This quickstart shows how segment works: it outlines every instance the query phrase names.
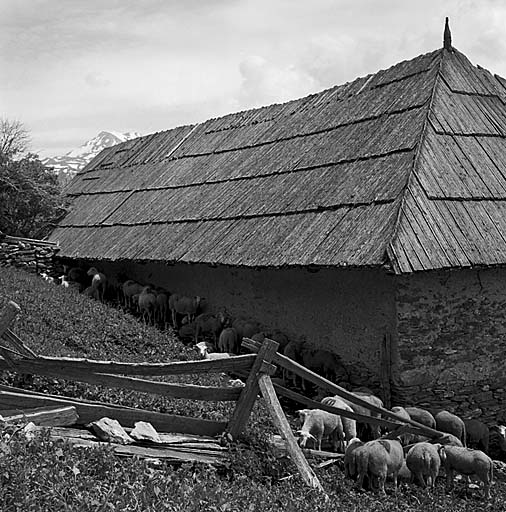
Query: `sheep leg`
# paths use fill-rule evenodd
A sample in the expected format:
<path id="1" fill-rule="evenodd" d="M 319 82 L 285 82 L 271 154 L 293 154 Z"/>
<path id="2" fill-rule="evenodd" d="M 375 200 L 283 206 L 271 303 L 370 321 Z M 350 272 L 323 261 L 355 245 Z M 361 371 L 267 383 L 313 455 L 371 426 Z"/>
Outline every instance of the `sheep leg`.
<path id="1" fill-rule="evenodd" d="M 453 469 L 449 468 L 447 468 L 446 471 L 447 474 L 446 479 L 446 487 L 447 491 L 449 491 L 453 489 L 453 483 L 454 473 Z"/>
<path id="2" fill-rule="evenodd" d="M 386 473 L 381 472 L 378 476 L 378 489 L 382 494 L 386 494 L 385 488 L 386 474 Z"/>

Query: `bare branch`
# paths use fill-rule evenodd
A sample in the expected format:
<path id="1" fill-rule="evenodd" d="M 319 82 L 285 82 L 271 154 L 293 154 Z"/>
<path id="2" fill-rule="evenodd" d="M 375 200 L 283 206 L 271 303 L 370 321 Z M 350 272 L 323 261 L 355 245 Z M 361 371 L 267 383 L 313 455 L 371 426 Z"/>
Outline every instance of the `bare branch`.
<path id="1" fill-rule="evenodd" d="M 2 154 L 9 158 L 11 158 L 16 155 L 27 151 L 30 141 L 29 133 L 21 122 L 17 120 L 12 121 L 6 118 L 0 118 L 0 154 Z"/>

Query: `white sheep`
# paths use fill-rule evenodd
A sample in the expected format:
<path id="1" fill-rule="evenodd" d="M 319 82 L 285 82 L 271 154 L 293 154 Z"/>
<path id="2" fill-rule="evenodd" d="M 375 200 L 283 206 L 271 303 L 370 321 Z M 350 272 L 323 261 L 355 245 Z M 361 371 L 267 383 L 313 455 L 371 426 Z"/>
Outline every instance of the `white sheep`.
<path id="1" fill-rule="evenodd" d="M 464 447 L 466 446 L 466 429 L 464 421 L 460 417 L 445 410 L 444 410 L 437 413 L 435 417 L 436 425 L 436 429 L 443 432 L 446 432 L 455 436 L 460 440 Z"/>
<path id="2" fill-rule="evenodd" d="M 406 458 L 406 464 L 413 476 L 418 479 L 418 480 L 424 489 L 427 485 L 431 488 L 434 488 L 437 476 L 439 472 L 441 461 L 438 451 L 441 445 L 424 442 L 420 442 L 411 447 L 408 452 Z"/>
<path id="3" fill-rule="evenodd" d="M 46 282 L 54 284 L 54 278 L 49 276 L 46 272 L 42 272 L 40 275 Z"/>
<path id="4" fill-rule="evenodd" d="M 359 438 L 355 437 L 349 441 L 348 445 L 346 448 L 343 461 L 344 462 L 345 476 L 348 478 L 354 479 L 358 476 L 356 459 L 357 453 L 358 448 L 365 444 Z"/>
<path id="5" fill-rule="evenodd" d="M 199 351 L 200 354 L 206 359 L 213 360 L 231 358 L 230 354 L 226 353 L 221 353 L 209 352 L 215 348 L 207 342 L 200 342 L 195 345 Z"/>
<path id="6" fill-rule="evenodd" d="M 349 418 L 345 417 L 341 417 L 343 428 L 344 438 L 339 440 L 340 446 L 340 451 L 344 452 L 347 446 L 352 439 L 356 438 L 357 434 L 356 424 L 356 420 Z M 326 397 L 321 400 L 321 403 L 348 411 L 353 413 L 353 410 L 343 399 L 336 395 L 331 397 Z"/>
<path id="7" fill-rule="evenodd" d="M 60 285 L 65 288 L 69 288 L 69 281 L 67 281 L 64 274 L 57 279 L 61 281 Z"/>
<path id="8" fill-rule="evenodd" d="M 457 472 L 467 477 L 471 475 L 477 476 L 484 484 L 484 498 L 490 498 L 490 489 L 493 479 L 493 464 L 491 459 L 484 452 L 463 447 L 449 446 L 439 446 L 439 453 L 442 464 L 446 472 L 446 481 L 447 489 L 453 488 L 453 481 L 454 473 Z"/>
<path id="9" fill-rule="evenodd" d="M 106 289 L 107 279 L 104 273 L 99 272 L 95 267 L 91 267 L 87 272 L 87 275 L 92 277 L 91 287 L 97 290 L 98 295 L 99 299 L 103 302 Z"/>
<path id="10" fill-rule="evenodd" d="M 297 411 L 303 423 L 302 428 L 296 432 L 300 436 L 299 443 L 302 447 L 306 447 L 307 441 L 311 439 L 314 443 L 316 449 L 321 451 L 321 445 L 323 437 L 330 437 L 335 452 L 338 448 L 338 441 L 343 435 L 343 429 L 340 416 L 318 409 L 304 409 Z"/>
<path id="11" fill-rule="evenodd" d="M 360 405 L 355 404 L 347 399 L 343 399 L 345 403 L 346 403 L 352 408 L 355 413 L 374 418 L 380 418 L 382 414 L 374 412 L 367 408 Z M 369 403 L 378 407 L 383 407 L 383 403 L 381 399 L 372 394 L 364 392 L 358 391 L 353 391 L 352 394 L 361 399 Z M 376 439 L 380 437 L 380 428 L 379 424 L 375 425 L 371 425 L 370 428 L 373 438 Z M 362 425 L 362 429 L 368 426 L 358 422 Z M 359 435 L 363 438 L 363 433 Z"/>
<path id="12" fill-rule="evenodd" d="M 189 297 L 183 296 L 176 294 L 172 294 L 169 298 L 169 308 L 172 314 L 172 319 L 174 328 L 178 328 L 177 321 L 177 314 L 183 315 L 187 316 L 189 321 L 192 322 L 193 321 L 202 301 L 202 298 L 198 296 L 193 297 Z"/>
<path id="13" fill-rule="evenodd" d="M 373 481 L 372 477 L 376 477 L 378 481 L 378 489 L 385 495 L 385 482 L 388 475 L 392 475 L 395 489 L 397 489 L 397 480 L 398 474 L 402 467 L 404 459 L 404 453 L 401 443 L 397 440 L 390 440 L 382 439 L 368 442 L 356 450 L 356 457 L 358 476 L 358 487 L 363 487 L 365 477 L 368 476 Z"/>

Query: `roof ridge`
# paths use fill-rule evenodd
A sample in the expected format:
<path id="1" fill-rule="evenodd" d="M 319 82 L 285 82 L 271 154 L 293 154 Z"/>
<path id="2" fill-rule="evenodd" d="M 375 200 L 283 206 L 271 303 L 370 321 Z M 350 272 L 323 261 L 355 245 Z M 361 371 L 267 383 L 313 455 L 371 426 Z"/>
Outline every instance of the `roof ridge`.
<path id="1" fill-rule="evenodd" d="M 413 163 L 410 169 L 404 186 L 399 194 L 399 204 L 393 229 L 389 240 L 386 247 L 385 255 L 386 263 L 396 271 L 396 259 L 392 247 L 394 240 L 398 237 L 401 218 L 404 213 L 406 198 L 410 190 L 415 172 L 419 165 L 420 155 L 426 136 L 428 126 L 430 121 L 429 119 L 432 108 L 437 87 L 442 77 L 442 70 L 445 54 L 445 52 L 450 51 L 443 48 L 439 50 L 440 54 L 437 73 L 435 75 L 431 93 L 427 106 L 426 116 L 421 128 L 418 142 L 413 160 Z"/>

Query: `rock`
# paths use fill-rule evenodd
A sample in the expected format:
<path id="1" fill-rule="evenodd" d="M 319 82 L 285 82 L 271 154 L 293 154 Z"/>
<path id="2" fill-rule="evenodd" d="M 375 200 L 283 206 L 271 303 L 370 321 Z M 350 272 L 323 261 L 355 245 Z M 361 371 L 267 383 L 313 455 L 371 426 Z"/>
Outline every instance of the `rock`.
<path id="1" fill-rule="evenodd" d="M 132 444 L 134 441 L 126 432 L 117 420 L 116 420 L 105 417 L 97 421 L 91 423 L 90 426 L 93 431 L 97 436 L 101 440 L 113 443 L 122 444 Z"/>
<path id="2" fill-rule="evenodd" d="M 150 423 L 140 421 L 135 423 L 135 428 L 130 432 L 130 436 L 134 439 L 138 441 L 150 441 L 156 443 L 161 443 L 161 439 L 158 433 Z"/>

